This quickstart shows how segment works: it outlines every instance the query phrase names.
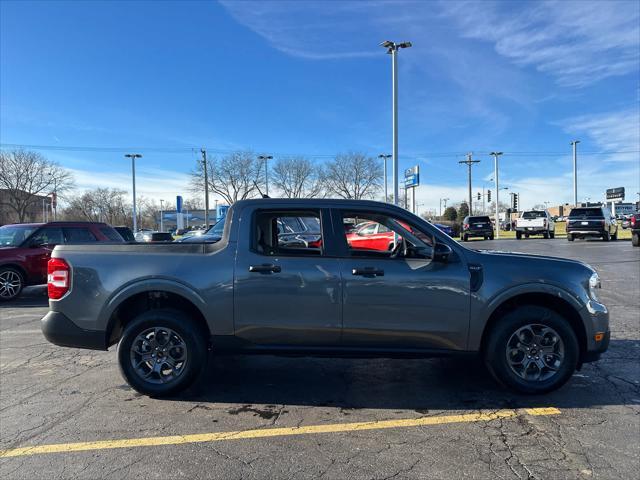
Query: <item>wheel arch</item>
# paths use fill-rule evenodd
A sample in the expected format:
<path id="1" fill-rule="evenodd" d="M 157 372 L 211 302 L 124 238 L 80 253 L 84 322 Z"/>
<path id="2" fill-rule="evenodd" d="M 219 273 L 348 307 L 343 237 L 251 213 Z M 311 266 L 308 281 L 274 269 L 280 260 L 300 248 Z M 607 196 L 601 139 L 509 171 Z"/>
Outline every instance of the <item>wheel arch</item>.
<path id="1" fill-rule="evenodd" d="M 188 314 L 207 337 L 211 336 L 211 331 L 205 316 L 196 299 L 191 295 L 173 289 L 160 286 L 155 286 L 142 290 L 136 289 L 127 295 L 118 296 L 119 300 L 115 302 L 111 302 L 105 334 L 105 341 L 107 348 L 118 342 L 125 327 L 140 314 L 146 311 L 164 309 L 175 309 Z"/>
<path id="2" fill-rule="evenodd" d="M 19 272 L 22 276 L 26 286 L 30 284 L 29 281 L 30 280 L 26 270 L 24 267 L 17 263 L 11 262 L 7 263 L 5 263 L 0 265 L 0 269 L 6 268 L 10 268 Z"/>
<path id="3" fill-rule="evenodd" d="M 484 326 L 480 342 L 480 350 L 483 354 L 489 337 L 494 325 L 506 314 L 511 311 L 522 306 L 529 305 L 539 306 L 551 309 L 563 317 L 566 318 L 577 337 L 580 351 L 581 360 L 587 351 L 587 332 L 581 316 L 575 304 L 563 296 L 546 292 L 526 292 L 514 295 L 499 302 L 491 312 Z"/>

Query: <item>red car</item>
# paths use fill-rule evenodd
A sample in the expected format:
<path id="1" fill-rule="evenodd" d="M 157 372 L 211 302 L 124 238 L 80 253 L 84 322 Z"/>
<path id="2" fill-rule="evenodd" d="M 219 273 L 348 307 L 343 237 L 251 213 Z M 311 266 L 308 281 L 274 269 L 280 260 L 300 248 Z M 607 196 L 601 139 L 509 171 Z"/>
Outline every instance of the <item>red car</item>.
<path id="1" fill-rule="evenodd" d="M 394 232 L 385 226 L 376 222 L 367 222 L 356 227 L 356 229 L 346 235 L 347 241 L 351 249 L 362 249 L 382 251 L 387 251 L 392 250 L 394 243 Z"/>
<path id="2" fill-rule="evenodd" d="M 123 243 L 123 239 L 117 231 L 105 223 L 83 222 L 51 222 L 46 224 L 40 223 L 7 225 L 0 227 L 0 301 L 8 301 L 16 298 L 25 286 L 47 283 L 47 263 L 54 247 L 59 244 L 76 243 L 111 242 Z"/>

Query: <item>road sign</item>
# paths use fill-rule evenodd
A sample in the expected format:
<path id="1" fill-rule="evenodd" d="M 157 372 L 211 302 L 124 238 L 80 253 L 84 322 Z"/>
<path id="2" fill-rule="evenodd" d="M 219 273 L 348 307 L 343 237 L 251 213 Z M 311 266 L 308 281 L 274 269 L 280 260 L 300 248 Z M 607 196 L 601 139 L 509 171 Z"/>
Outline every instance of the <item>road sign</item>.
<path id="1" fill-rule="evenodd" d="M 405 187 L 408 188 L 415 187 L 419 186 L 420 182 L 419 175 L 419 167 L 417 165 L 405 170 Z"/>
<path id="2" fill-rule="evenodd" d="M 608 189 L 606 191 L 606 199 L 609 200 L 624 200 L 625 196 L 625 187 L 616 187 L 618 188 L 614 188 Z"/>
<path id="3" fill-rule="evenodd" d="M 183 208 L 183 197 L 181 196 L 177 196 L 176 199 L 176 209 L 177 213 L 181 213 Z"/>

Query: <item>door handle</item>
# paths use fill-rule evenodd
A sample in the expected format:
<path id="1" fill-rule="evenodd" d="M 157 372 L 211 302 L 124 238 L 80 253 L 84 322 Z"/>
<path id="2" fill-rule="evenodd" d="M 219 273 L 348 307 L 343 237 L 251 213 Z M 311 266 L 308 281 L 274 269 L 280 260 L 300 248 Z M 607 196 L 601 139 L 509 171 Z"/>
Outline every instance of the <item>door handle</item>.
<path id="1" fill-rule="evenodd" d="M 352 271 L 352 275 L 367 276 L 384 276 L 384 270 L 371 267 L 361 268 L 353 268 Z"/>
<path id="2" fill-rule="evenodd" d="M 282 268 L 278 265 L 270 264 L 262 264 L 260 265 L 250 265 L 249 268 L 249 272 L 264 273 L 280 273 Z"/>

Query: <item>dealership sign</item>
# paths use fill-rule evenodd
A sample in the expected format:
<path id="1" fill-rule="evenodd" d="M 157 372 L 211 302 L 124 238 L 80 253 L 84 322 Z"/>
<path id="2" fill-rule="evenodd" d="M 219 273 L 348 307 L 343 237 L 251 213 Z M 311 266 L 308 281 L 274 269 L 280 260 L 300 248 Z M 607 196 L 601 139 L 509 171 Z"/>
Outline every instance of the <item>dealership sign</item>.
<path id="1" fill-rule="evenodd" d="M 405 170 L 405 188 L 417 187 L 420 183 L 419 174 L 419 167 L 417 165 Z"/>
<path id="2" fill-rule="evenodd" d="M 606 192 L 606 199 L 609 200 L 624 200 L 625 196 L 625 188 L 623 187 L 616 187 L 618 188 L 607 189 Z"/>

